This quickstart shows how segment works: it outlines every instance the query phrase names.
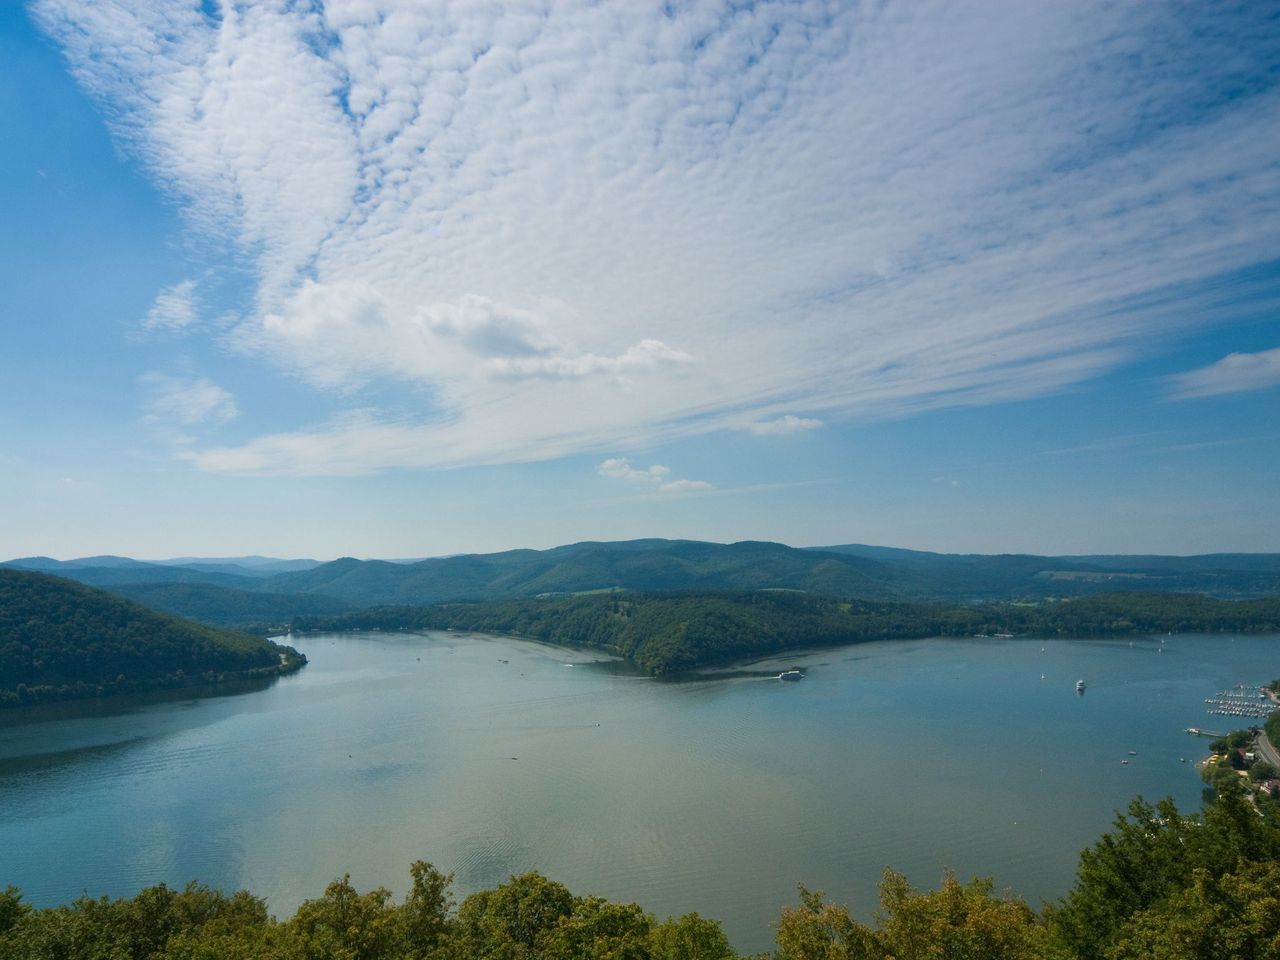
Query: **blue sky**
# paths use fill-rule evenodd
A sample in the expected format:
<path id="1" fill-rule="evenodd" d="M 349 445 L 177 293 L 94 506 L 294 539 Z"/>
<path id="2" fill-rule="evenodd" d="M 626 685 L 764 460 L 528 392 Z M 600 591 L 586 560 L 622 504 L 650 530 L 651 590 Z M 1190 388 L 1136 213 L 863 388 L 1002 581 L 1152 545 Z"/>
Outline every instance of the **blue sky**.
<path id="1" fill-rule="evenodd" d="M 642 536 L 885 544 L 951 551 L 1041 553 L 1271 551 L 1280 549 L 1280 25 L 1275 5 L 932 3 L 443 4 L 350 0 L 326 4 L 42 0 L 0 6 L 0 143 L 0 554 L 418 556 Z"/>

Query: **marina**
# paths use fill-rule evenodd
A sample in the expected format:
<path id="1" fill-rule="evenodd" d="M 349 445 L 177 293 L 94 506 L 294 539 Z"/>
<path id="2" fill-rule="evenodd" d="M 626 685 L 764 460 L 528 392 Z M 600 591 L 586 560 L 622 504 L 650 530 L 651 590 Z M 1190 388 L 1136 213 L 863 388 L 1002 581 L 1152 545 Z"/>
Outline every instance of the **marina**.
<path id="1" fill-rule="evenodd" d="M 1259 687 L 1252 692 L 1243 684 L 1239 684 L 1230 690 L 1218 692 L 1212 696 L 1205 698 L 1204 703 L 1209 706 L 1209 715 L 1262 719 L 1266 718 L 1273 710 L 1277 709 L 1276 705 L 1267 695 L 1264 689 Z"/>

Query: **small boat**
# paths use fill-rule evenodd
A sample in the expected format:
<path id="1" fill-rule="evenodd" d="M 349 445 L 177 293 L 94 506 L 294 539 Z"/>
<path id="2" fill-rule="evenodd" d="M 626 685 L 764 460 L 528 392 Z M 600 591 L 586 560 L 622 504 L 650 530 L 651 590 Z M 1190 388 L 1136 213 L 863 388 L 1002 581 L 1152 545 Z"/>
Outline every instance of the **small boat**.
<path id="1" fill-rule="evenodd" d="M 1137 755 L 1137 751 L 1135 750 L 1131 750 L 1128 752 L 1130 756 L 1135 756 Z"/>
<path id="2" fill-rule="evenodd" d="M 1075 687 L 1077 693 L 1083 693 L 1086 688 L 1085 680 L 1081 679 L 1077 681 Z"/>
<path id="3" fill-rule="evenodd" d="M 1128 765 L 1130 761 L 1126 759 L 1123 759 L 1119 762 L 1123 765 Z"/>
<path id="4" fill-rule="evenodd" d="M 777 679 L 784 681 L 798 681 L 804 678 L 804 674 L 798 670 L 790 670 L 782 672 L 778 675 Z"/>

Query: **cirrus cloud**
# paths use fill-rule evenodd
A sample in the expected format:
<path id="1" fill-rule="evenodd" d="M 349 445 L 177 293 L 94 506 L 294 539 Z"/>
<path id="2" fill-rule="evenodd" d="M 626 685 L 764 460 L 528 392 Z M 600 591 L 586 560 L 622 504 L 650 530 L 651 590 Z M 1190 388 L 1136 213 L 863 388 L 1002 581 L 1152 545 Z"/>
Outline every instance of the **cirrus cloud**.
<path id="1" fill-rule="evenodd" d="M 815 418 L 802 418 L 791 414 L 787 414 L 772 420 L 760 421 L 749 423 L 747 429 L 752 433 L 758 435 L 776 435 L 789 434 L 817 429 L 823 426 L 823 422 Z"/>
<path id="2" fill-rule="evenodd" d="M 897 416 L 932 407 L 993 403 L 1055 392 L 1114 369 L 1207 317 L 1172 317 L 1150 306 L 1167 294 L 1280 256 L 1280 94 L 1274 78 L 1280 35 L 1262 7 L 1188 8 L 1164 4 L 997 4 L 981 13 L 953 3 L 700 2 L 672 5 L 519 2 L 430 7 L 398 0 L 203 5 L 183 0 L 32 0 L 33 16 L 63 49 L 78 80 L 102 102 L 119 138 L 182 207 L 194 232 L 234 244 L 257 284 L 226 342 L 358 407 L 365 387 L 409 386 L 411 398 L 430 396 L 416 418 L 321 422 L 188 453 L 203 469 L 281 470 L 275 451 L 297 451 L 290 470 L 319 473 L 355 470 L 349 451 L 359 448 L 369 469 L 507 462 L 740 427 L 764 434 L 808 429 L 807 420 Z M 173 308 L 156 312 L 153 327 L 187 326 L 176 287 Z"/>

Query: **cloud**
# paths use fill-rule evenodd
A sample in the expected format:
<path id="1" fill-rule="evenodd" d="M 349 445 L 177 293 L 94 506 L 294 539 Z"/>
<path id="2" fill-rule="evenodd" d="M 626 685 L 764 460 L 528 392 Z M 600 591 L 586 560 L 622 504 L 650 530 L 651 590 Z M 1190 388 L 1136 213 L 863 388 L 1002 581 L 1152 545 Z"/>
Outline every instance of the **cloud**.
<path id="1" fill-rule="evenodd" d="M 1180 374 L 1171 379 L 1173 396 L 1178 399 L 1197 398 L 1264 389 L 1280 385 L 1280 347 L 1256 353 L 1233 353 L 1210 365 Z"/>
<path id="2" fill-rule="evenodd" d="M 199 318 L 199 301 L 196 295 L 196 281 L 188 279 L 161 290 L 142 322 L 144 328 L 150 330 L 183 330 L 195 324 Z"/>
<path id="3" fill-rule="evenodd" d="M 600 475 L 633 483 L 661 483 L 670 473 L 670 469 L 662 465 L 653 465 L 645 469 L 638 469 L 632 466 L 630 460 L 626 458 L 611 458 L 602 462 L 597 469 Z"/>
<path id="4" fill-rule="evenodd" d="M 788 434 L 817 429 L 823 426 L 823 421 L 812 418 L 803 418 L 788 414 L 772 420 L 754 422 L 749 424 L 747 428 L 751 433 L 758 435 L 773 435 Z"/>
<path id="5" fill-rule="evenodd" d="M 592 354 L 493 358 L 488 367 L 497 375 L 510 378 L 533 377 L 545 377 L 555 379 L 586 377 L 601 374 L 619 375 L 640 372 L 660 366 L 688 363 L 694 359 L 683 352 L 674 350 L 657 340 L 646 339 L 629 348 L 623 353 L 614 357 L 603 357 Z"/>
<path id="6" fill-rule="evenodd" d="M 153 372 L 138 378 L 149 394 L 145 405 L 147 422 L 159 425 L 189 427 L 205 424 L 220 424 L 235 418 L 239 410 L 231 394 L 206 378 L 180 378 Z"/>
<path id="7" fill-rule="evenodd" d="M 730 5 L 711 0 L 674 5 L 521 2 L 432 6 L 384 0 L 219 5 L 137 0 L 33 0 L 30 9 L 110 118 L 118 138 L 182 208 L 193 233 L 232 244 L 257 281 L 229 341 L 253 362 L 265 360 L 342 401 L 367 407 L 362 390 L 401 390 L 399 407 L 419 403 L 417 418 L 320 423 L 190 453 L 206 469 L 281 470 L 275 452 L 294 450 L 296 472 L 350 472 L 354 448 L 372 469 L 508 462 L 655 442 L 753 422 L 767 428 L 802 408 L 812 419 L 897 417 L 936 407 L 998 403 L 1060 391 L 1117 368 L 1217 314 L 1185 308 L 1214 279 L 1277 257 L 1274 226 L 1280 219 L 1280 89 L 1269 79 L 1280 45 L 1261 5 L 1186 9 L 1157 4 L 1007 4 L 979 17 L 968 4 L 831 5 L 811 0 Z"/>
<path id="8" fill-rule="evenodd" d="M 682 479 L 668 480 L 671 472 L 667 466 L 655 464 L 645 468 L 635 468 L 628 458 L 611 458 L 604 461 L 598 466 L 597 471 L 601 476 L 622 480 L 629 483 L 651 487 L 664 494 L 687 494 L 711 490 L 714 486 L 706 481 Z"/>

